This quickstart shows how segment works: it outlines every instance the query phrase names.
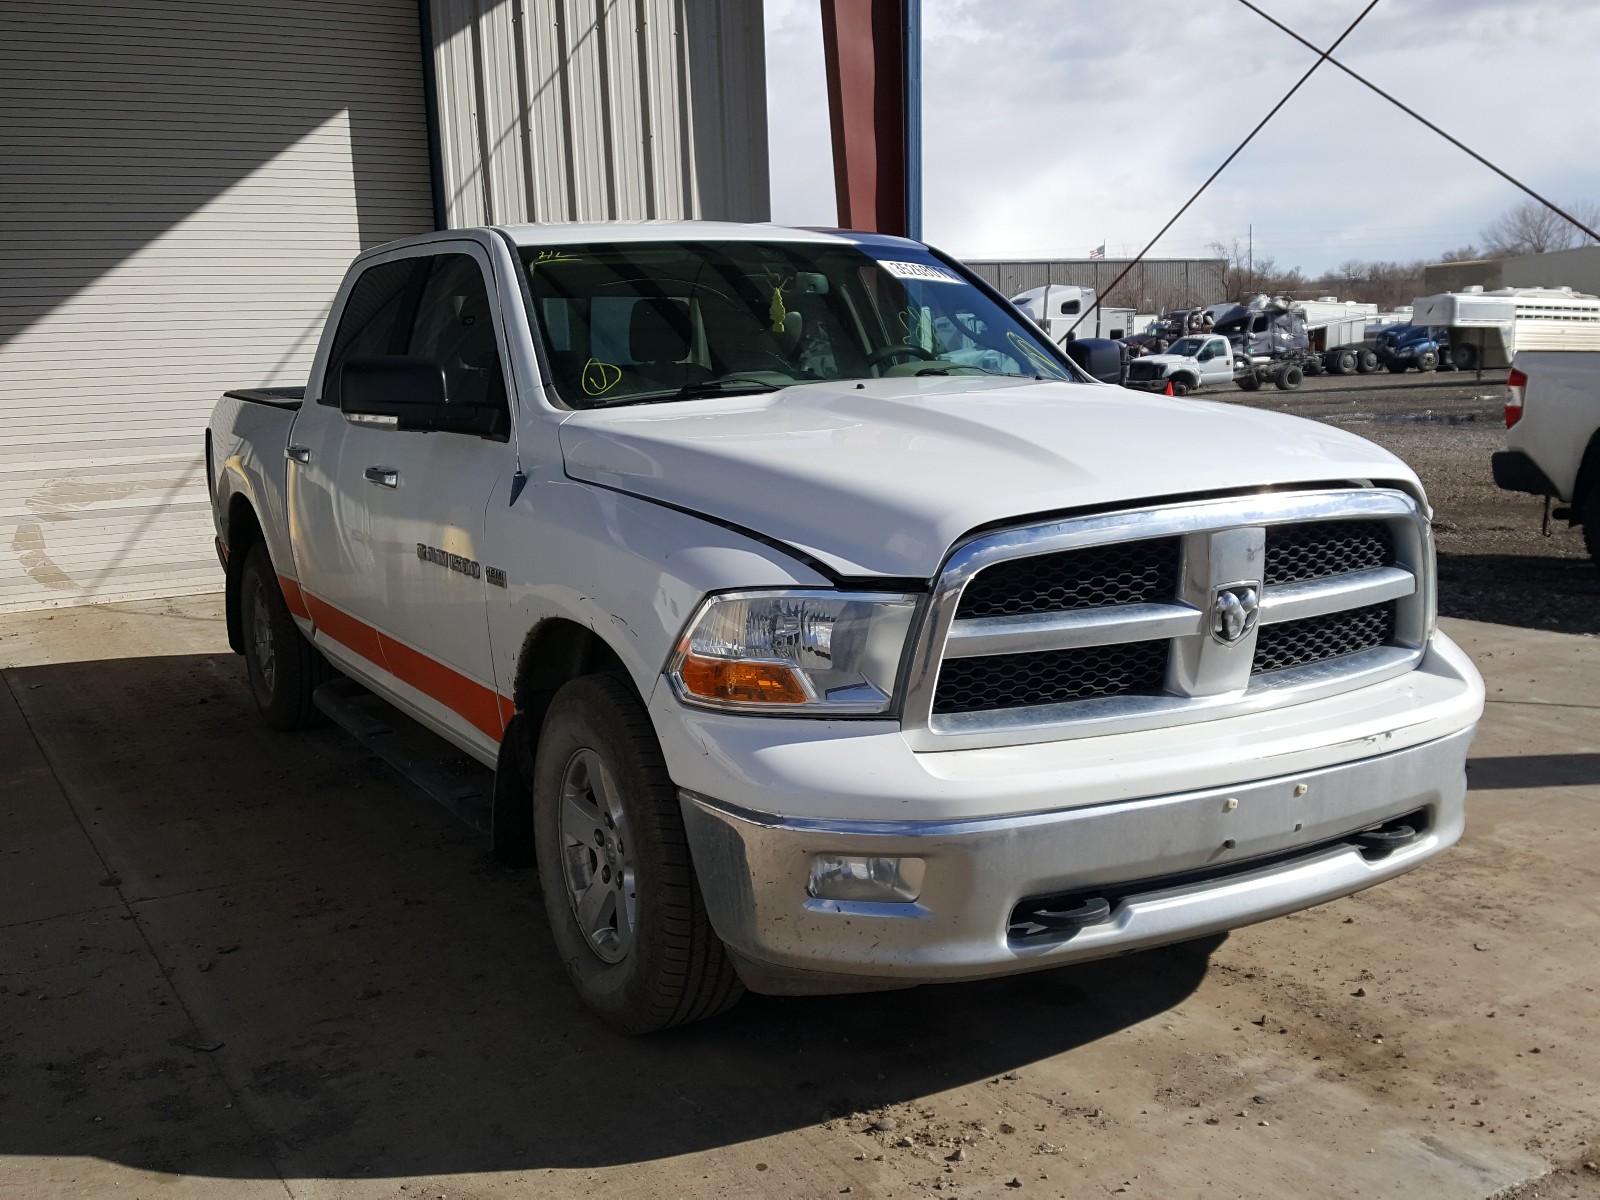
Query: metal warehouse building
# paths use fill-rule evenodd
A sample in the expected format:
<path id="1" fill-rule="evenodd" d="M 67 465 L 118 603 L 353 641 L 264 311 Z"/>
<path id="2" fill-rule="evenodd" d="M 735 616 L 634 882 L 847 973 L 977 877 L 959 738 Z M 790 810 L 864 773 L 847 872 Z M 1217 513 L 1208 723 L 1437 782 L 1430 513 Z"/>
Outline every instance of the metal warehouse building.
<path id="1" fill-rule="evenodd" d="M 534 220 L 697 217 L 764 220 L 768 211 L 762 6 L 723 0 L 5 0 L 0 36 L 0 607 L 4 610 L 216 589 L 200 435 L 215 397 L 229 387 L 303 383 L 336 283 L 358 250 L 435 227 Z"/>
<path id="2" fill-rule="evenodd" d="M 965 260 L 970 267 L 1008 297 L 1045 284 L 1067 284 L 1093 288 L 1101 300 L 1150 313 L 1225 299 L 1225 259 L 1147 259 L 1134 268 L 1112 297 L 1105 291 L 1132 260 L 1124 259 L 1072 259 L 1068 260 Z"/>

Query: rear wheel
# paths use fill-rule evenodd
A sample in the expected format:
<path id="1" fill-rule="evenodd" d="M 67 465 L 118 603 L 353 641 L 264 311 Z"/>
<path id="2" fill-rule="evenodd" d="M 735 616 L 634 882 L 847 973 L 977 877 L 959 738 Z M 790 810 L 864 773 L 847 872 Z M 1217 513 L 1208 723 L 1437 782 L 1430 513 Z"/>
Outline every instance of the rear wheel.
<path id="1" fill-rule="evenodd" d="M 1363 348 L 1356 351 L 1357 361 L 1357 372 L 1362 373 L 1372 373 L 1379 369 L 1379 360 L 1376 353 L 1370 348 Z"/>
<path id="2" fill-rule="evenodd" d="M 1581 510 L 1583 514 L 1581 522 L 1585 546 L 1591 560 L 1596 566 L 1600 568 L 1600 478 L 1590 486 Z"/>
<path id="3" fill-rule="evenodd" d="M 588 1008 L 624 1033 L 643 1034 L 715 1015 L 729 1008 L 742 994 L 742 987 L 708 919 L 694 873 L 677 797 L 649 719 L 632 691 L 614 676 L 594 674 L 571 681 L 557 693 L 545 718 L 532 776 L 536 858 L 547 916 L 556 947 L 574 987 Z"/>
<path id="4" fill-rule="evenodd" d="M 1323 361 L 1319 358 L 1314 356 L 1306 359 L 1302 365 L 1302 368 L 1306 377 L 1317 377 L 1322 375 L 1324 371 L 1324 366 Z"/>
<path id="5" fill-rule="evenodd" d="M 1304 377 L 1300 367 L 1292 364 L 1281 367 L 1273 378 L 1277 389 L 1287 391 L 1297 390 L 1301 385 Z"/>
<path id="6" fill-rule="evenodd" d="M 1359 364 L 1359 357 L 1356 351 L 1347 349 L 1338 352 L 1334 361 L 1334 373 L 1342 375 L 1347 374 L 1354 374 L 1358 372 Z"/>
<path id="7" fill-rule="evenodd" d="M 309 728 L 321 718 L 311 699 L 316 688 L 333 677 L 332 667 L 301 633 L 287 607 L 265 543 L 257 542 L 248 552 L 242 570 L 239 594 L 247 672 L 253 696 L 264 719 L 271 728 L 287 731 Z"/>
<path id="8" fill-rule="evenodd" d="M 1253 370 L 1236 378 L 1236 385 L 1242 390 L 1249 392 L 1258 391 L 1261 385 L 1260 379 Z"/>
<path id="9" fill-rule="evenodd" d="M 1478 351 L 1477 346 L 1470 344 L 1452 345 L 1451 350 L 1451 357 L 1453 362 L 1458 369 L 1464 371 L 1476 369 L 1478 361 Z"/>

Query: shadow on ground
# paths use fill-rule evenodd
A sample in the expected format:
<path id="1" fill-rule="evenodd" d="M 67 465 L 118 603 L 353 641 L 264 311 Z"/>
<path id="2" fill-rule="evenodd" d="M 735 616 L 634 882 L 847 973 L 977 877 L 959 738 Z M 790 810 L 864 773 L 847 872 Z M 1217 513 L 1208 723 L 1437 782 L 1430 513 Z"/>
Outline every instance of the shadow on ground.
<path id="1" fill-rule="evenodd" d="M 747 1141 L 1020 1068 L 1179 1005 L 1200 983 L 1217 940 L 1010 980 L 856 997 L 778 1000 L 750 996 L 726 1018 L 648 1039 L 620 1039 L 579 1009 L 552 954 L 533 876 L 498 868 L 479 839 L 332 730 L 276 735 L 258 724 L 233 657 L 187 656 L 6 670 L 0 695 L 0 1156 L 94 1156 L 150 1170 L 238 1179 L 431 1175 L 644 1161 Z"/>
<path id="2" fill-rule="evenodd" d="M 1439 552 L 1439 615 L 1534 629 L 1583 634 L 1600 633 L 1600 568 L 1586 558 L 1528 555 L 1456 554 Z"/>

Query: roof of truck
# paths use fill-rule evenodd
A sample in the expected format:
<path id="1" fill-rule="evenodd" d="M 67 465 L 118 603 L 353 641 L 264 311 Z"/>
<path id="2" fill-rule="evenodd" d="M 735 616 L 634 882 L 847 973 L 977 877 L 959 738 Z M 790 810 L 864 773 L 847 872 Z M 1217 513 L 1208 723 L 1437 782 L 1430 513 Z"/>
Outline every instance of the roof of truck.
<path id="1" fill-rule="evenodd" d="M 754 223 L 707 221 L 649 220 L 573 223 L 548 223 L 509 225 L 498 227 L 518 246 L 559 245 L 596 242 L 691 241 L 777 241 L 844 242 L 855 244 L 899 244 L 913 246 L 919 244 L 885 235 L 853 231 L 790 227 L 771 223 Z"/>

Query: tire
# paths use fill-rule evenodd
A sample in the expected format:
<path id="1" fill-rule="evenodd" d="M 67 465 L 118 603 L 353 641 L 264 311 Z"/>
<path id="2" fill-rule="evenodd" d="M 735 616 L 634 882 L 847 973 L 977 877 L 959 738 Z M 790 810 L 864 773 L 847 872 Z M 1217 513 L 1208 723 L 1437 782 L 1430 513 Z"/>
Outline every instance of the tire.
<path id="1" fill-rule="evenodd" d="M 1274 377 L 1274 383 L 1279 390 L 1288 391 L 1297 390 L 1302 384 L 1304 377 L 1302 369 L 1296 365 L 1290 364 L 1282 367 L 1277 371 Z"/>
<path id="2" fill-rule="evenodd" d="M 1391 360 L 1385 363 L 1386 368 L 1390 373 L 1397 374 L 1402 374 L 1409 370 L 1409 364 L 1403 360 Z"/>
<path id="3" fill-rule="evenodd" d="M 1581 524 L 1585 548 L 1592 562 L 1596 567 L 1600 567 L 1600 480 L 1596 480 L 1590 487 L 1583 503 Z"/>
<path id="4" fill-rule="evenodd" d="M 1338 352 L 1334 361 L 1333 373 L 1341 375 L 1358 373 L 1360 360 L 1358 352 L 1351 350 L 1343 350 Z"/>
<path id="5" fill-rule="evenodd" d="M 259 541 L 249 549 L 241 573 L 239 598 L 247 676 L 259 711 L 269 726 L 280 731 L 302 730 L 320 723 L 321 715 L 311 699 L 316 689 L 335 675 L 330 664 L 299 630 L 287 607 L 265 543 Z"/>
<path id="6" fill-rule="evenodd" d="M 1306 378 L 1320 377 L 1324 372 L 1324 365 L 1322 359 L 1316 356 L 1312 356 L 1305 359 L 1300 365 Z"/>
<path id="7" fill-rule="evenodd" d="M 1175 397 L 1179 397 L 1186 396 L 1189 392 L 1193 390 L 1189 382 L 1183 379 L 1174 379 L 1166 381 L 1171 389 L 1171 394 Z"/>
<path id="8" fill-rule="evenodd" d="M 1439 357 L 1437 351 L 1425 351 L 1418 356 L 1417 365 L 1420 372 L 1427 373 L 1435 371 L 1439 364 Z"/>
<path id="9" fill-rule="evenodd" d="M 1253 392 L 1260 390 L 1261 382 L 1257 375 L 1252 372 L 1236 378 L 1235 383 L 1242 391 Z"/>
<path id="10" fill-rule="evenodd" d="M 1379 360 L 1375 351 L 1370 348 L 1363 348 L 1356 351 L 1358 373 L 1371 373 L 1377 371 L 1379 367 Z"/>
<path id="11" fill-rule="evenodd" d="M 649 719 L 632 690 L 615 676 L 590 674 L 562 686 L 546 714 L 534 764 L 532 798 L 538 871 L 551 933 L 570 980 L 588 1009 L 625 1034 L 644 1034 L 713 1016 L 734 1005 L 744 991 L 707 916 L 695 876 L 677 797 Z M 592 908 L 582 903 L 590 896 L 599 898 Z"/>
<path id="12" fill-rule="evenodd" d="M 1451 349 L 1451 359 L 1457 369 L 1463 371 L 1475 370 L 1478 362 L 1478 349 L 1476 345 L 1468 343 L 1459 345 L 1453 345 Z"/>

